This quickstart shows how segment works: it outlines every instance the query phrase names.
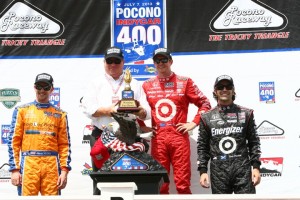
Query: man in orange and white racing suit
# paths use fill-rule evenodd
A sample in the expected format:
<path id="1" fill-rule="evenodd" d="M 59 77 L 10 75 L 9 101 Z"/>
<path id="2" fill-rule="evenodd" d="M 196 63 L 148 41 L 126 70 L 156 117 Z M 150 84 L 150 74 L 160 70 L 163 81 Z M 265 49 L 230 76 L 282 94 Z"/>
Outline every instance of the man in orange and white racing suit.
<path id="1" fill-rule="evenodd" d="M 36 101 L 16 107 L 13 113 L 12 119 L 10 136 L 8 144 L 10 170 L 12 173 L 11 178 L 12 184 L 18 187 L 18 194 L 25 196 L 39 195 L 39 191 L 43 195 L 60 195 L 60 190 L 65 188 L 67 181 L 67 174 L 71 169 L 70 164 L 71 160 L 70 139 L 68 124 L 67 113 L 49 103 L 49 97 L 53 89 L 53 79 L 51 75 L 43 73 L 37 76 L 34 86 L 36 94 Z"/>

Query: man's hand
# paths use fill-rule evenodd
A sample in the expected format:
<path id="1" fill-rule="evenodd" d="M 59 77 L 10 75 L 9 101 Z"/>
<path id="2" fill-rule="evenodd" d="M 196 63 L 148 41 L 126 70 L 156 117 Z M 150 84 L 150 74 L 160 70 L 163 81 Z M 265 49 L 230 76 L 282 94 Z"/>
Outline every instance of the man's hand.
<path id="1" fill-rule="evenodd" d="M 17 186 L 23 185 L 22 184 L 22 176 L 19 171 L 20 170 L 13 170 L 11 174 L 11 181 L 12 185 Z"/>
<path id="2" fill-rule="evenodd" d="M 176 131 L 181 132 L 183 131 L 183 133 L 187 133 L 189 131 L 193 130 L 197 125 L 193 122 L 188 122 L 186 123 L 179 123 L 176 125 L 177 127 Z"/>
<path id="3" fill-rule="evenodd" d="M 67 178 L 68 172 L 63 170 L 62 169 L 61 174 L 58 179 L 57 183 L 58 189 L 64 189 L 66 187 L 67 183 Z"/>
<path id="4" fill-rule="evenodd" d="M 102 107 L 98 108 L 96 112 L 91 116 L 95 117 L 108 116 L 112 117 L 111 116 L 111 113 L 116 113 L 117 111 L 117 105 L 115 104 L 113 104 L 108 107 Z"/>
<path id="5" fill-rule="evenodd" d="M 202 175 L 201 173 L 200 180 L 200 185 L 204 188 L 209 188 L 210 187 L 209 178 L 207 173 L 203 173 Z"/>
<path id="6" fill-rule="evenodd" d="M 154 129 L 150 127 L 146 126 L 141 126 L 140 129 L 142 132 L 143 133 L 154 132 Z"/>
<path id="7" fill-rule="evenodd" d="M 258 185 L 260 183 L 261 179 L 260 173 L 259 169 L 254 168 L 252 171 L 252 182 L 254 186 Z"/>
<path id="8" fill-rule="evenodd" d="M 139 108 L 139 111 L 137 112 L 132 113 L 137 116 L 139 119 L 144 120 L 146 118 L 147 114 L 146 110 L 141 106 L 137 107 Z"/>

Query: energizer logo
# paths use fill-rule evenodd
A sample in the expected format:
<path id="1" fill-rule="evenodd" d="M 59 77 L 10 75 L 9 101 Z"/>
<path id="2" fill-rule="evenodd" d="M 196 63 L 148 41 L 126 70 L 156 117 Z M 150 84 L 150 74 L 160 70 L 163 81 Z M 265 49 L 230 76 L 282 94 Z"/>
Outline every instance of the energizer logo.
<path id="1" fill-rule="evenodd" d="M 225 128 L 217 128 L 219 129 L 213 128 L 211 129 L 212 135 L 212 136 L 221 135 L 228 135 L 234 133 L 242 133 L 243 127 L 229 127 Z"/>

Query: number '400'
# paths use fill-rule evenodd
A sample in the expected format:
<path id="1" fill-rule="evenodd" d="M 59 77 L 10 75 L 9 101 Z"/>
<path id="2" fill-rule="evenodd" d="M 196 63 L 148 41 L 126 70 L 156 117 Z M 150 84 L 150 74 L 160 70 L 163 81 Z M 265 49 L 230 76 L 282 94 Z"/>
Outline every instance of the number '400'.
<path id="1" fill-rule="evenodd" d="M 152 25 L 147 28 L 147 29 L 143 26 L 134 26 L 132 30 L 130 35 L 130 27 L 128 26 L 123 26 L 117 38 L 117 43 L 127 43 L 141 41 L 145 44 L 147 43 L 152 45 L 157 44 L 159 44 L 161 41 L 161 30 L 159 26 L 155 25 Z"/>
<path id="2" fill-rule="evenodd" d="M 274 90 L 261 90 L 260 94 L 263 95 L 274 95 Z"/>

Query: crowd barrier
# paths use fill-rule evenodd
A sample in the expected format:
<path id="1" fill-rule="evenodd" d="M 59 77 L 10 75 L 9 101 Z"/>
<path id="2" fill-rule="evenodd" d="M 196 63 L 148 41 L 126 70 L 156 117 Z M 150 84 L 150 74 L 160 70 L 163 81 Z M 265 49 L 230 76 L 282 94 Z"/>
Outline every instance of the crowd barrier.
<path id="1" fill-rule="evenodd" d="M 207 194 L 177 195 L 173 194 L 169 195 L 134 195 L 134 191 L 138 189 L 135 183 L 131 182 L 125 182 L 121 183 L 98 183 L 98 188 L 101 189 L 101 196 L 92 195 L 88 196 L 86 195 L 82 196 L 78 195 L 70 196 L 32 196 L 22 197 L 24 196 L 18 197 L 6 197 L 5 200 L 234 200 L 294 200 L 300 200 L 300 195 L 275 195 L 269 194 L 271 195 L 246 194 L 233 194 L 219 195 Z"/>

